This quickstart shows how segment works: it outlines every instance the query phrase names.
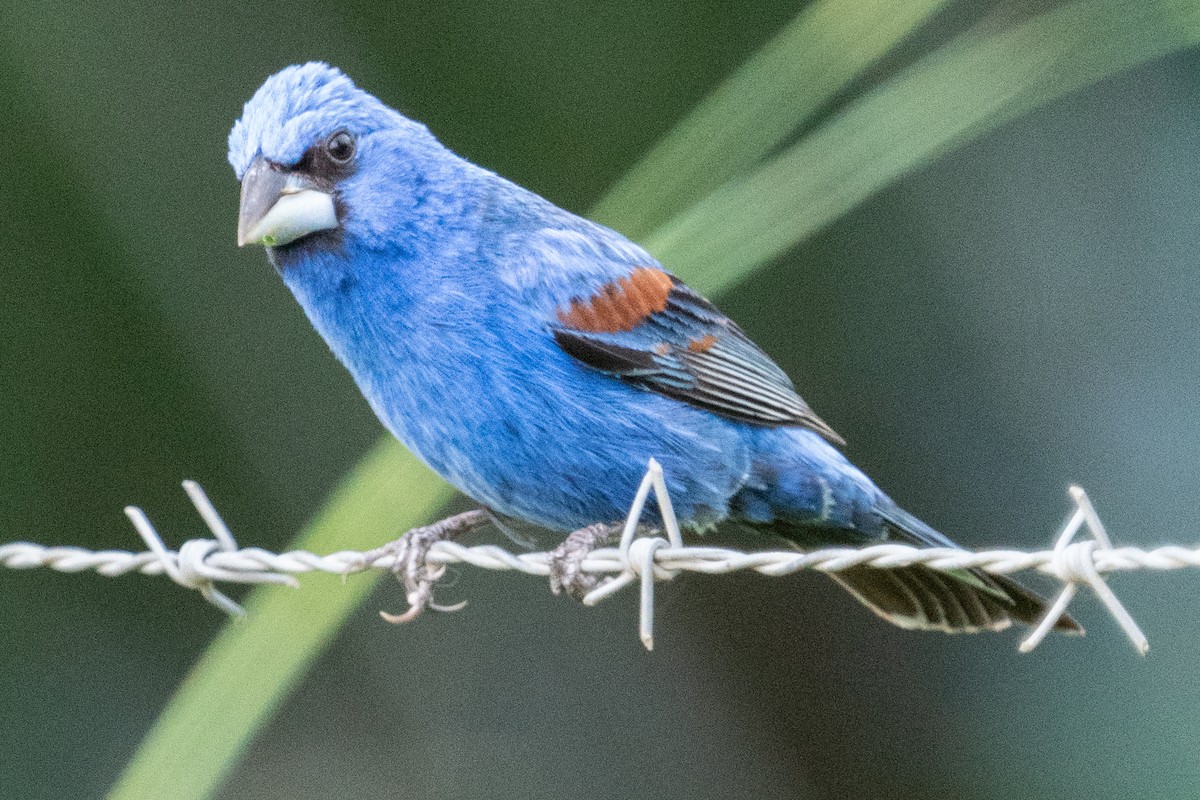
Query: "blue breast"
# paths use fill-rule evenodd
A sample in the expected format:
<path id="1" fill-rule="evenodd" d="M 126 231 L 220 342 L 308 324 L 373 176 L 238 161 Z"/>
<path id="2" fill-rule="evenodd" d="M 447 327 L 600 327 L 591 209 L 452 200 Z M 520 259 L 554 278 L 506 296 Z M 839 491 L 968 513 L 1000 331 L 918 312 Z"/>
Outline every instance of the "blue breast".
<path id="1" fill-rule="evenodd" d="M 381 421 L 405 445 L 456 488 L 495 511 L 556 529 L 571 530 L 597 522 L 623 520 L 651 456 L 662 463 L 675 508 L 683 522 L 701 526 L 726 516 L 728 501 L 750 472 L 745 426 L 625 383 L 576 362 L 556 347 L 549 329 L 500 286 L 467 282 L 463 276 L 487 276 L 488 271 L 453 264 L 454 276 L 438 275 L 439 264 L 361 253 L 349 258 L 343 253 L 316 254 L 284 268 L 282 275 L 313 323 L 351 373 Z"/>

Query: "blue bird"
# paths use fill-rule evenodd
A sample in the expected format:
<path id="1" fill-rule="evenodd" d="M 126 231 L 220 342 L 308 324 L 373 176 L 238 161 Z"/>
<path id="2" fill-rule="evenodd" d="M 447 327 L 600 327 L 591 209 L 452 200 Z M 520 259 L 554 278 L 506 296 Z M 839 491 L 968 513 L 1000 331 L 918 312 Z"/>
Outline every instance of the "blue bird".
<path id="1" fill-rule="evenodd" d="M 318 332 L 352 375 L 382 424 L 432 469 L 493 514 L 564 532 L 586 544 L 624 518 L 650 458 L 661 463 L 678 519 L 697 532 L 727 520 L 782 535 L 801 545 L 855 545 L 890 541 L 952 548 L 954 543 L 899 507 L 838 450 L 845 442 L 800 398 L 788 376 L 727 317 L 621 234 L 579 217 L 447 150 L 425 127 L 393 110 L 324 62 L 289 67 L 270 77 L 248 102 L 229 136 L 229 160 L 242 186 L 238 244 L 260 244 Z M 884 570 L 862 567 L 838 573 L 833 578 L 884 619 L 907 628 L 971 631 L 1039 621 L 1044 600 L 1011 580 L 968 569 L 949 574 L 914 566 Z M 479 510 L 426 529 L 431 538 L 455 535 L 485 519 Z M 1064 615 L 1056 627 L 1079 632 L 1079 625 Z M 430 605 L 427 588 L 414 606 Z"/>

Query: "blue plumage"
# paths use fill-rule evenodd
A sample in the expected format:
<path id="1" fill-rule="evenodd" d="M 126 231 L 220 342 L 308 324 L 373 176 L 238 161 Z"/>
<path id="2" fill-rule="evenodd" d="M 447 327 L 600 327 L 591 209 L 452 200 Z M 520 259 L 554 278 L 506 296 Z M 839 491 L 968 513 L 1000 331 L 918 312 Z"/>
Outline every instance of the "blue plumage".
<path id="1" fill-rule="evenodd" d="M 328 65 L 314 63 L 283 69 L 257 91 L 229 136 L 229 160 L 244 186 L 239 241 L 267 244 L 272 263 L 389 431 L 449 482 L 496 513 L 564 531 L 623 519 L 650 457 L 661 462 L 680 522 L 698 530 L 727 518 L 767 527 L 804 542 L 864 542 L 892 535 L 908 541 L 943 544 L 945 539 L 903 512 L 833 446 L 842 440 L 801 401 L 787 376 L 716 308 L 664 271 L 648 253 L 619 234 L 576 216 L 448 151 L 423 127 L 382 104 Z M 1010 616 L 1028 620 L 1041 606 L 1037 598 L 1014 584 L 974 574 L 936 577 L 916 568 L 847 576 L 846 587 L 894 623 L 951 630 L 1003 627 Z"/>

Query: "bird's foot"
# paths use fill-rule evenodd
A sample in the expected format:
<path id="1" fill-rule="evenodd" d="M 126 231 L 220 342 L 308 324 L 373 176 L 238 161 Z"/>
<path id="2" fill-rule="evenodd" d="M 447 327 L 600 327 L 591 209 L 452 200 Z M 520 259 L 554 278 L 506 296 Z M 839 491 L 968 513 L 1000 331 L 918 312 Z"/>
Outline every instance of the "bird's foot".
<path id="1" fill-rule="evenodd" d="M 465 602 L 451 606 L 441 606 L 433 603 L 433 587 L 446 571 L 445 565 L 430 565 L 426 560 L 431 547 L 438 542 L 450 540 L 487 524 L 490 518 L 484 510 L 472 510 L 455 515 L 429 525 L 412 529 L 397 540 L 366 554 L 368 564 L 386 558 L 393 558 L 392 573 L 404 583 L 409 608 L 402 614 L 391 614 L 381 611 L 380 616 L 387 621 L 396 624 L 412 621 L 427 608 L 437 611 L 454 611 L 465 607 Z"/>
<path id="2" fill-rule="evenodd" d="M 599 584 L 599 578 L 582 571 L 583 561 L 590 553 L 609 542 L 616 531 L 612 526 L 605 524 L 596 524 L 571 532 L 563 543 L 549 553 L 549 581 L 552 592 L 557 595 L 564 592 L 573 598 L 580 601 Z"/>

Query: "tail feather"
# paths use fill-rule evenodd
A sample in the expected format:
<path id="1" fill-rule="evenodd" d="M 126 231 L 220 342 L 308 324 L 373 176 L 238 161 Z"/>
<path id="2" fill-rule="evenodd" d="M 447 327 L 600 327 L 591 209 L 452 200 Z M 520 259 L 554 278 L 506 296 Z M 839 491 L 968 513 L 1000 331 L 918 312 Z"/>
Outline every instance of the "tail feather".
<path id="1" fill-rule="evenodd" d="M 729 503 L 733 520 L 780 535 L 805 549 L 836 545 L 856 546 L 889 541 L 924 547 L 959 548 L 955 543 L 914 516 L 901 509 L 835 449 L 810 430 L 764 429 L 752 474 Z M 903 627 L 950 631 L 1000 630 L 1015 621 L 1033 625 L 1039 624 L 1048 606 L 1041 597 L 1009 578 L 991 575 L 977 569 L 937 571 L 921 564 L 907 567 L 884 569 L 861 566 L 829 575 L 884 619 Z M 1081 626 L 1065 614 L 1054 625 L 1060 631 L 1082 633 Z"/>
<path id="2" fill-rule="evenodd" d="M 1044 598 L 1007 576 L 991 575 L 990 578 L 997 583 L 1013 602 L 1013 606 L 1008 613 L 1016 620 L 1032 625 L 1039 623 L 1047 610 L 1047 604 Z M 1054 629 L 1062 632 L 1083 635 L 1084 631 L 1083 627 L 1069 615 L 1064 613 L 1055 624 Z"/>
<path id="3" fill-rule="evenodd" d="M 903 628 L 958 632 L 997 631 L 1008 627 L 1013 620 L 1032 625 L 1037 624 L 1045 612 L 1045 600 L 1007 577 L 982 575 L 995 582 L 999 590 L 982 590 L 973 582 L 966 582 L 953 573 L 940 572 L 921 564 L 908 567 L 885 569 L 862 566 L 840 571 L 829 575 L 880 617 Z M 1065 614 L 1055 623 L 1055 629 L 1067 633 L 1083 634 L 1082 626 Z"/>
<path id="4" fill-rule="evenodd" d="M 997 631 L 1008 627 L 1012 622 L 1014 605 L 951 576 L 921 565 L 909 567 L 887 569 L 856 567 L 831 574 L 832 578 L 883 619 L 902 628 L 957 632 Z"/>
<path id="5" fill-rule="evenodd" d="M 942 572 L 920 564 L 908 567 L 885 569 L 858 567 L 830 574 L 835 580 L 881 617 L 904 628 L 962 632 L 1005 629 L 1014 620 L 1036 626 L 1046 611 L 1046 602 L 1040 596 L 1008 577 L 989 574 L 977 569 Z M 893 507 L 879 511 L 887 526 L 890 539 L 922 546 L 957 547 L 954 543 L 902 509 Z M 1065 613 L 1055 624 L 1055 630 L 1082 635 L 1084 629 Z"/>
<path id="6" fill-rule="evenodd" d="M 973 569 L 941 571 L 922 565 L 896 568 L 854 567 L 828 575 L 884 620 L 904 628 L 957 632 L 997 631 L 1007 628 L 1015 621 L 1036 626 L 1046 612 L 1047 604 L 1042 597 L 1010 578 Z M 886 539 L 922 547 L 960 547 L 912 515 L 890 504 L 873 509 L 883 524 L 875 536 L 886 534 Z M 838 531 L 775 519 L 769 526 L 775 532 L 806 547 L 819 546 L 837 536 Z M 1055 630 L 1082 635 L 1084 629 L 1069 615 L 1064 614 L 1055 623 Z M 843 532 L 866 544 L 861 534 L 846 528 Z"/>

